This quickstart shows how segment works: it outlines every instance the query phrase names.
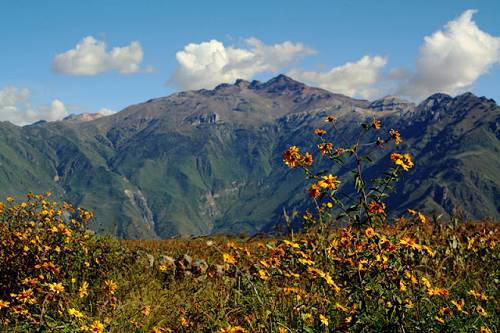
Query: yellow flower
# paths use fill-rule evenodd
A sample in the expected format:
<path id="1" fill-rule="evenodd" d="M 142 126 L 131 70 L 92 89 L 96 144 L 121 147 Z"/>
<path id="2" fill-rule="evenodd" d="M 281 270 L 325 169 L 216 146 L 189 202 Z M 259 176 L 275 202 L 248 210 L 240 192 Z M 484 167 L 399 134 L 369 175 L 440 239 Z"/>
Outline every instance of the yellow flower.
<path id="1" fill-rule="evenodd" d="M 481 316 L 487 316 L 487 313 L 479 304 L 476 308 L 476 312 Z"/>
<path id="2" fill-rule="evenodd" d="M 89 331 L 93 333 L 102 333 L 104 330 L 104 326 L 99 320 L 95 320 L 89 327 Z"/>
<path id="3" fill-rule="evenodd" d="M 390 158 L 396 165 L 400 166 L 406 171 L 407 171 L 414 166 L 413 161 L 412 163 L 411 157 L 407 152 L 403 155 L 398 153 L 391 153 Z"/>
<path id="4" fill-rule="evenodd" d="M 301 159 L 301 157 L 299 153 L 299 148 L 295 146 L 291 146 L 283 153 L 282 157 L 285 164 L 291 168 L 294 168 L 298 166 Z"/>
<path id="5" fill-rule="evenodd" d="M 64 287 L 62 284 L 63 283 L 51 283 L 47 285 L 50 292 L 52 292 L 56 294 L 58 294 L 64 291 L 65 288 Z"/>
<path id="6" fill-rule="evenodd" d="M 386 206 L 383 202 L 371 201 L 369 205 L 368 206 L 368 212 L 372 214 L 378 214 L 382 215 L 385 214 L 385 210 Z"/>
<path id="7" fill-rule="evenodd" d="M 236 259 L 232 255 L 227 253 L 223 253 L 223 258 L 224 262 L 230 264 L 234 264 L 236 263 Z"/>
<path id="8" fill-rule="evenodd" d="M 317 184 L 313 184 L 308 190 L 309 196 L 314 199 L 318 198 L 321 194 L 320 186 Z"/>
<path id="9" fill-rule="evenodd" d="M 79 289 L 79 297 L 82 298 L 88 295 L 88 291 L 87 291 L 89 283 L 85 281 L 83 281 L 82 284 Z"/>
<path id="10" fill-rule="evenodd" d="M 0 299 L 0 309 L 9 307 L 10 303 L 11 302 L 5 301 Z"/>
<path id="11" fill-rule="evenodd" d="M 264 269 L 260 269 L 258 272 L 259 274 L 259 278 L 265 281 L 269 279 L 270 277 L 269 273 L 265 270 Z"/>
<path id="12" fill-rule="evenodd" d="M 312 155 L 308 152 L 305 152 L 307 153 L 301 158 L 303 165 L 307 166 L 311 166 L 313 163 L 313 159 Z"/>
<path id="13" fill-rule="evenodd" d="M 293 248 L 300 248 L 300 245 L 299 244 L 285 239 L 284 241 L 283 239 L 283 243 Z"/>
<path id="14" fill-rule="evenodd" d="M 229 326 L 225 328 L 224 328 L 219 331 L 219 333 L 248 333 L 248 331 L 242 327 L 240 326 Z"/>
<path id="15" fill-rule="evenodd" d="M 326 131 L 322 129 L 318 128 L 314 130 L 314 134 L 318 136 L 322 136 L 326 134 Z"/>
<path id="16" fill-rule="evenodd" d="M 344 321 L 346 323 L 351 323 L 352 322 L 352 318 L 353 317 L 349 316 L 345 318 Z"/>
<path id="17" fill-rule="evenodd" d="M 327 188 L 328 189 L 333 190 L 337 188 L 337 184 L 341 182 L 337 180 L 337 177 L 331 174 L 330 174 L 326 176 L 322 176 L 322 178 L 318 183 L 319 186 L 323 188 Z"/>
<path id="18" fill-rule="evenodd" d="M 457 309 L 459 311 L 466 315 L 468 315 L 468 312 L 464 310 L 465 302 L 463 299 L 457 301 L 453 300 L 451 302 Z"/>
<path id="19" fill-rule="evenodd" d="M 479 300 L 487 301 L 488 300 L 488 296 L 485 294 L 481 292 L 477 292 L 477 291 L 470 289 L 467 293 L 475 298 Z"/>
<path id="20" fill-rule="evenodd" d="M 104 282 L 106 291 L 111 295 L 113 295 L 116 291 L 118 288 L 118 287 L 117 283 L 110 279 L 109 279 Z"/>
<path id="21" fill-rule="evenodd" d="M 376 233 L 373 228 L 369 227 L 365 230 L 365 233 L 366 237 L 370 238 L 376 235 Z"/>
<path id="22" fill-rule="evenodd" d="M 427 223 L 426 218 L 422 213 L 418 212 L 418 220 L 423 224 Z"/>
<path id="23" fill-rule="evenodd" d="M 390 131 L 390 135 L 393 140 L 395 140 L 396 145 L 400 144 L 402 141 L 401 136 L 399 132 L 399 131 L 392 129 Z"/>
<path id="24" fill-rule="evenodd" d="M 149 305 L 145 305 L 142 310 L 143 315 L 147 317 L 151 314 L 151 307 Z"/>
<path id="25" fill-rule="evenodd" d="M 441 323 L 439 324 L 443 324 L 445 323 L 443 319 L 437 316 L 434 317 L 434 318 L 436 322 Z"/>
<path id="26" fill-rule="evenodd" d="M 321 324 L 325 326 L 326 327 L 328 327 L 329 323 L 328 318 L 324 316 L 321 313 L 319 316 Z"/>
<path id="27" fill-rule="evenodd" d="M 404 281 L 402 280 L 400 280 L 399 285 L 401 291 L 406 291 L 407 289 L 407 287 Z"/>
<path id="28" fill-rule="evenodd" d="M 79 311 L 74 308 L 70 308 L 69 310 L 68 308 L 68 313 L 69 315 L 78 319 L 80 319 L 84 317 L 83 313 Z"/>
<path id="29" fill-rule="evenodd" d="M 321 154 L 326 155 L 330 153 L 333 149 L 333 144 L 329 143 L 322 143 L 317 145 L 318 148 L 321 153 Z"/>
<path id="30" fill-rule="evenodd" d="M 491 333 L 491 329 L 490 331 L 486 326 L 481 326 L 480 331 L 480 333 Z"/>
<path id="31" fill-rule="evenodd" d="M 381 122 L 374 117 L 373 118 L 372 122 L 371 127 L 377 130 L 381 128 Z"/>
<path id="32" fill-rule="evenodd" d="M 426 288 L 431 288 L 431 284 L 427 278 L 426 277 L 422 277 L 421 279 L 422 285 L 423 283 Z"/>

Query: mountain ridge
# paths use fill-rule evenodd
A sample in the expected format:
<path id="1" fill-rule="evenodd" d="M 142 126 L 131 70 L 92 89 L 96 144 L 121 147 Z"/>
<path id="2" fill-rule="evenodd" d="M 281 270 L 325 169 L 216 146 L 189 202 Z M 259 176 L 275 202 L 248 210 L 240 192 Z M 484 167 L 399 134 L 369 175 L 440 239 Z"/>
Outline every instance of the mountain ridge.
<path id="1" fill-rule="evenodd" d="M 400 129 L 404 140 L 401 150 L 409 150 L 415 155 L 416 169 L 398 185 L 398 195 L 388 201 L 394 214 L 408 208 L 418 208 L 428 213 L 437 212 L 451 214 L 459 207 L 472 218 L 499 217 L 499 139 L 500 109 L 494 100 L 467 93 L 454 97 L 443 94 L 434 94 L 417 105 L 392 96 L 375 101 L 358 100 L 309 86 L 282 75 L 266 82 L 237 80 L 234 84 L 221 84 L 213 89 L 181 92 L 130 106 L 115 114 L 86 121 L 65 121 L 42 123 L 21 127 L 0 123 L 0 189 L 3 193 L 20 195 L 27 191 L 51 191 L 74 204 L 95 210 L 97 218 L 93 227 L 97 232 L 114 234 L 124 238 L 164 238 L 179 234 L 208 234 L 216 232 L 251 233 L 268 230 L 280 220 L 283 208 L 306 207 L 302 175 L 289 172 L 281 163 L 281 152 L 290 144 L 312 148 L 312 129 L 323 126 L 326 115 L 337 115 L 340 132 L 348 137 L 357 131 L 359 124 L 376 116 L 385 126 Z M 384 167 L 385 153 L 375 153 L 373 172 Z"/>

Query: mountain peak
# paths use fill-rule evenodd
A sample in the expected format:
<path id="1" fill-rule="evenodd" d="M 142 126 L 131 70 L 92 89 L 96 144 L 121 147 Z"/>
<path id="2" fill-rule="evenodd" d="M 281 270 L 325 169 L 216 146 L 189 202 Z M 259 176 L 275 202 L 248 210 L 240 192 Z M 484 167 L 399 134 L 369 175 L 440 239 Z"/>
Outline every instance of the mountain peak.
<path id="1" fill-rule="evenodd" d="M 369 108 L 373 109 L 377 111 L 393 111 L 391 110 L 407 111 L 412 109 L 416 106 L 412 103 L 397 96 L 388 95 L 382 98 L 376 100 L 370 103 Z"/>

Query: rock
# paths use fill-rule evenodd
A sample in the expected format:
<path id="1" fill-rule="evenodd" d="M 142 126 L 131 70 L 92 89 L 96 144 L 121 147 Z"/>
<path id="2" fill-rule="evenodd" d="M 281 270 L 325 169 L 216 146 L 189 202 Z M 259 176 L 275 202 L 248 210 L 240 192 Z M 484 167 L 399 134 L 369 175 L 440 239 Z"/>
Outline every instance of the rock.
<path id="1" fill-rule="evenodd" d="M 139 249 L 136 253 L 138 262 L 143 266 L 151 268 L 154 266 L 155 259 L 154 256 L 144 251 L 140 250 Z"/>
<path id="2" fill-rule="evenodd" d="M 208 266 L 207 262 L 203 259 L 197 259 L 193 264 L 193 268 L 192 270 L 194 274 L 199 275 L 203 274 L 207 271 L 208 267 Z"/>

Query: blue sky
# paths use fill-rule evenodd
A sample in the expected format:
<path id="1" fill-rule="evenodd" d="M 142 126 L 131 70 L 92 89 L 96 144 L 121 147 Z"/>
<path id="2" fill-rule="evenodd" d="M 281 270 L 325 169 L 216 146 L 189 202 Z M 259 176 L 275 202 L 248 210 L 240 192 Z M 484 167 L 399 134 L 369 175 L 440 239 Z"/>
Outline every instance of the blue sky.
<path id="1" fill-rule="evenodd" d="M 278 73 L 287 73 L 307 83 L 355 96 L 372 99 L 387 94 L 400 93 L 417 100 L 436 89 L 449 89 L 453 94 L 466 90 L 500 100 L 500 1 L 382 1 L 259 1 L 72 1 L 0 1 L 0 118 L 21 123 L 24 116 L 29 121 L 53 111 L 54 118 L 62 113 L 96 112 L 103 108 L 118 111 L 129 105 L 184 89 L 209 87 L 218 79 L 231 79 L 239 75 L 247 78 L 267 79 Z M 75 48 L 86 36 L 92 36 L 92 43 L 104 43 L 107 52 L 116 47 L 129 47 L 134 40 L 139 43 L 140 53 L 125 49 L 136 60 L 108 58 L 98 63 L 100 67 L 93 72 L 68 54 L 56 61 L 56 56 Z M 458 45 L 465 50 L 474 50 L 462 56 L 456 55 L 450 62 L 457 67 L 443 68 L 443 63 L 433 63 L 433 52 L 457 51 L 453 35 L 467 34 L 472 29 L 473 34 L 487 34 L 486 44 Z M 195 62 L 206 64 L 204 57 L 209 57 L 210 73 L 180 65 L 175 54 L 184 50 L 188 60 L 196 53 Z M 459 32 L 447 31 L 445 26 L 471 9 L 477 9 L 461 22 L 468 27 L 457 28 Z M 214 66 L 210 63 L 214 50 L 225 52 L 229 60 Z M 436 46 L 440 39 L 436 36 L 433 44 L 424 40 L 440 30 L 449 37 L 449 41 Z M 470 64 L 471 68 L 456 77 L 441 78 Z M 190 43 L 196 44 L 190 52 L 183 49 Z M 19 117 L 8 116 L 9 112 L 19 112 Z M 431 77 L 438 68 L 440 77 Z M 421 48 L 426 46 L 428 54 L 422 54 Z"/>

